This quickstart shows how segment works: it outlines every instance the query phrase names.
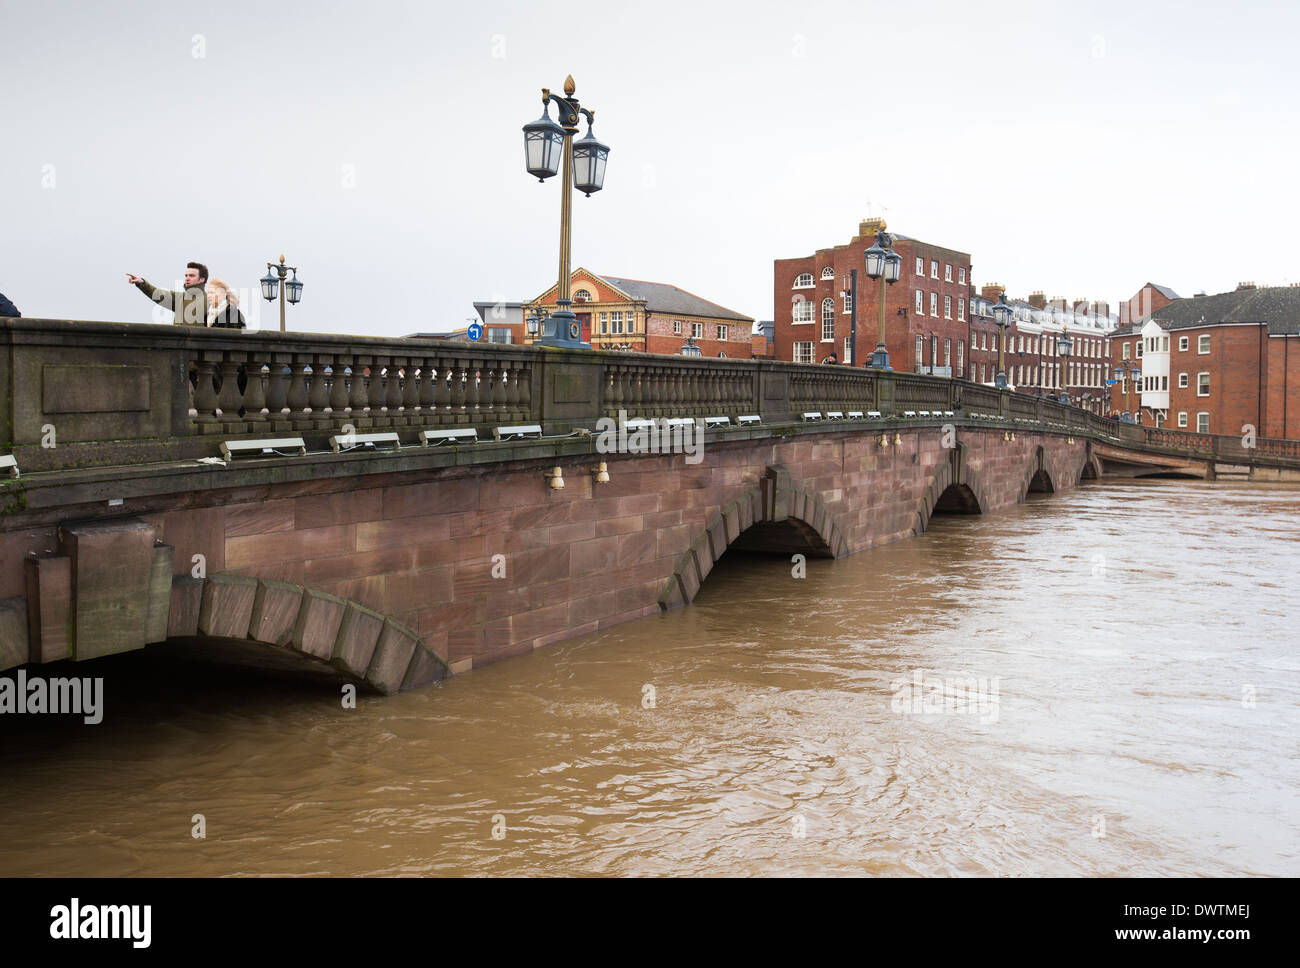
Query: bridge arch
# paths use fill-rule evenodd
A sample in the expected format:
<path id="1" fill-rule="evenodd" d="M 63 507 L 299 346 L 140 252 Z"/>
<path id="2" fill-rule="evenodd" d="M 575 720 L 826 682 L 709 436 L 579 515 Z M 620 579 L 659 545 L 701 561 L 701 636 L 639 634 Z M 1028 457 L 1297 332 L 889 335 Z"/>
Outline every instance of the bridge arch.
<path id="1" fill-rule="evenodd" d="M 977 470 L 969 465 L 969 452 L 965 443 L 958 443 L 948 451 L 948 460 L 938 464 L 918 504 L 915 528 L 917 534 L 924 534 L 934 513 L 939 512 L 974 514 L 988 513 L 990 506 L 984 485 Z"/>
<path id="2" fill-rule="evenodd" d="M 293 583 L 219 574 L 200 579 L 180 575 L 173 579 L 166 641 L 222 642 L 264 646 L 273 652 L 268 661 L 292 657 L 331 668 L 344 677 L 386 695 L 441 680 L 449 672 L 446 663 L 414 631 L 357 602 Z"/>
<path id="3" fill-rule="evenodd" d="M 799 553 L 809 557 L 838 558 L 849 554 L 845 529 L 817 494 L 795 484 L 788 470 L 778 465 L 768 467 L 765 476 L 742 496 L 723 506 L 678 560 L 659 597 L 660 609 L 665 610 L 691 603 L 718 560 L 728 548 L 784 554 Z"/>

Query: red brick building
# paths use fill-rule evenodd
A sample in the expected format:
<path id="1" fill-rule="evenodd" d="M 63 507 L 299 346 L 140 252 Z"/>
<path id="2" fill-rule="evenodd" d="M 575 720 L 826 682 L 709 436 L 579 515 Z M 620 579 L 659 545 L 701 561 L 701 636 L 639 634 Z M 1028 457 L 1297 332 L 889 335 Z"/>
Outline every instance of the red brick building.
<path id="1" fill-rule="evenodd" d="M 1143 319 L 1166 306 L 1171 302 L 1180 298 L 1172 289 L 1166 286 L 1148 282 L 1129 300 L 1119 306 L 1119 325 L 1123 327 Z"/>
<path id="2" fill-rule="evenodd" d="M 899 281 L 892 285 L 865 276 L 863 253 L 887 227 L 881 218 L 861 221 L 858 232 L 848 243 L 818 250 L 810 256 L 774 260 L 774 350 L 777 359 L 819 363 L 833 352 L 838 362 L 866 365 L 878 342 L 880 286 L 886 286 L 886 344 L 893 369 L 961 376 L 965 370 L 968 335 L 967 304 L 970 295 L 971 255 L 891 232 L 893 248 L 903 259 Z M 846 294 L 852 269 L 858 271 L 856 345 L 851 344 L 853 308 Z"/>
<path id="3" fill-rule="evenodd" d="M 1110 412 L 1131 415 L 1137 422 L 1199 432 L 1230 435 L 1245 434 L 1251 426 L 1260 437 L 1300 437 L 1300 287 L 1259 287 L 1245 282 L 1232 292 L 1173 300 L 1115 332 L 1111 341 L 1111 368 L 1123 370 L 1125 378 L 1110 389 Z M 1136 382 L 1128 378 L 1134 367 L 1139 371 Z"/>
<path id="4" fill-rule="evenodd" d="M 595 274 L 581 267 L 571 274 L 572 309 L 582 326 L 582 337 L 596 348 L 677 355 L 690 338 L 705 357 L 751 358 L 753 352 L 752 331 L 754 320 L 671 285 Z M 523 304 L 523 316 L 543 308 L 549 313 L 556 312 L 557 285 L 552 287 L 535 299 Z"/>

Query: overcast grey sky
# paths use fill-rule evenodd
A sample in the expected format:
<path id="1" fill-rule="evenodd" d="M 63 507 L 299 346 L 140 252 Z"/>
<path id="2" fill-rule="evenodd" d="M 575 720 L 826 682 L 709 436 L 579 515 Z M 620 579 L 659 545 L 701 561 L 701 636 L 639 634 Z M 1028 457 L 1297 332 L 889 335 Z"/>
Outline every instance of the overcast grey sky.
<path id="1" fill-rule="evenodd" d="M 170 286 L 192 258 L 248 291 L 281 251 L 302 270 L 304 303 L 289 310 L 289 329 L 381 335 L 463 326 L 475 300 L 533 298 L 556 279 L 559 178 L 540 184 L 524 172 L 521 126 L 540 115 L 540 87 L 560 88 L 571 71 L 583 104 L 597 111 L 596 135 L 612 148 L 604 192 L 574 199 L 573 264 L 614 275 L 671 283 L 757 318 L 772 318 L 772 260 L 848 241 L 861 217 L 884 210 L 892 230 L 972 253 L 975 282 L 1001 281 L 1012 294 L 1124 299 L 1149 279 L 1186 293 L 1230 289 L 1241 279 L 1276 284 L 1300 281 L 1295 235 L 1299 4 L 1099 3 L 1095 4 L 846 2 L 467 3 L 81 3 L 0 1 L 4 62 L 0 104 L 0 287 L 27 316 L 149 321 L 153 307 L 124 280 L 127 271 Z M 278 326 L 273 307 L 254 299 L 262 326 Z"/>

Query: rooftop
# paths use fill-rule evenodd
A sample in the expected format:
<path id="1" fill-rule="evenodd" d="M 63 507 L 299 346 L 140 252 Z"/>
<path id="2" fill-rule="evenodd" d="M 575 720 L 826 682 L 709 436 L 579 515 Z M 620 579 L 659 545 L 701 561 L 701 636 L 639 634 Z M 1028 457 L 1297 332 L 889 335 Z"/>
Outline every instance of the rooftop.
<path id="1" fill-rule="evenodd" d="M 1300 333 L 1300 287 L 1268 287 L 1264 288 L 1245 289 L 1208 296 L 1178 299 L 1159 310 L 1145 316 L 1126 329 L 1130 331 L 1140 330 L 1142 324 L 1152 318 L 1166 330 L 1194 328 L 1225 323 L 1266 323 L 1269 334 Z"/>
<path id="2" fill-rule="evenodd" d="M 598 277 L 634 299 L 645 301 L 647 310 L 651 312 L 712 318 L 723 318 L 752 323 L 753 318 L 718 305 L 672 285 L 598 274 Z"/>

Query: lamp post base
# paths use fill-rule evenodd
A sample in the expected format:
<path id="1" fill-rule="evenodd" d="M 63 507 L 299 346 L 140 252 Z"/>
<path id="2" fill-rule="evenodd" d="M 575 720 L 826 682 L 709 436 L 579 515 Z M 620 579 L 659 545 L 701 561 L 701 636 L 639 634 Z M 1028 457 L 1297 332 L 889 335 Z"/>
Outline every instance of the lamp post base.
<path id="1" fill-rule="evenodd" d="M 542 336 L 532 345 L 568 349 L 592 349 L 591 344 L 581 340 L 581 327 L 575 315 L 568 310 L 561 310 L 547 317 L 544 322 Z"/>
<path id="2" fill-rule="evenodd" d="M 886 347 L 882 344 L 877 344 L 877 348 L 872 355 L 867 368 L 871 369 L 887 371 L 892 371 L 889 361 L 889 356 Z"/>

